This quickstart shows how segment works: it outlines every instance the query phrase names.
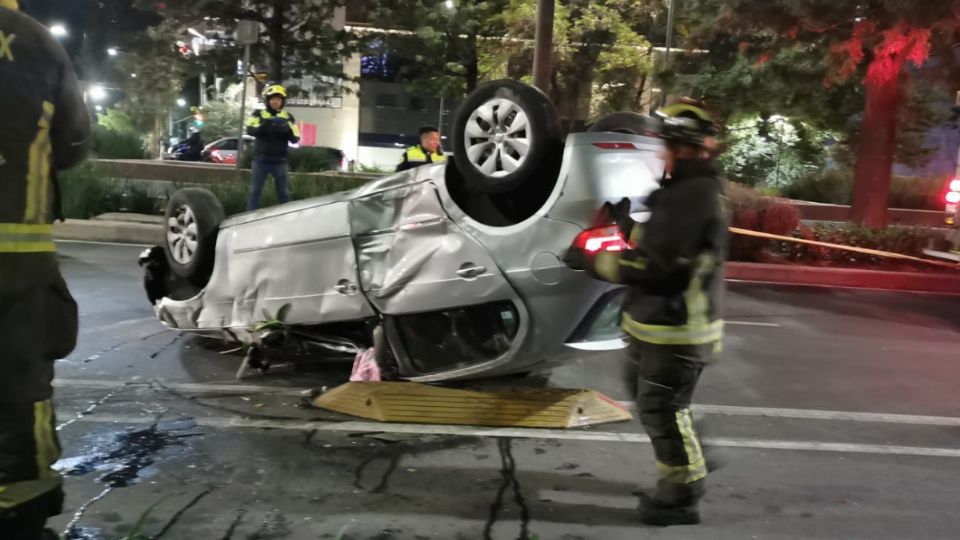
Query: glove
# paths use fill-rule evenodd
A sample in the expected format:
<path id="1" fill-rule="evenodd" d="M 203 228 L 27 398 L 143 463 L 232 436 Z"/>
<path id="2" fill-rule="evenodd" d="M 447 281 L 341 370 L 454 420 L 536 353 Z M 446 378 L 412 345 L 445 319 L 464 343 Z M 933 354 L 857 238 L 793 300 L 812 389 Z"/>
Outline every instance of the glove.
<path id="1" fill-rule="evenodd" d="M 632 203 L 629 198 L 624 197 L 613 209 L 613 218 L 619 223 L 625 219 L 630 219 L 630 216 L 632 207 Z"/>
<path id="2" fill-rule="evenodd" d="M 590 262 L 589 257 L 585 251 L 576 247 L 571 247 L 565 253 L 562 260 L 568 267 L 574 270 L 587 270 L 590 266 Z"/>

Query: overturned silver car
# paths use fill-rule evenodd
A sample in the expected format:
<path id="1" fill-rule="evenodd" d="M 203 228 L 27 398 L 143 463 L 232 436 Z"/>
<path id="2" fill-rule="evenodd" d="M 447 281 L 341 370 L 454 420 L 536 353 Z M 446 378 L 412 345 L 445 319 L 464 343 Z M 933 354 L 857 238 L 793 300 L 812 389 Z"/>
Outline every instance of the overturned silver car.
<path id="1" fill-rule="evenodd" d="M 256 366 L 263 367 L 272 347 L 306 346 L 316 358 L 346 356 L 375 344 L 381 369 L 396 378 L 425 382 L 527 372 L 545 365 L 625 346 L 618 322 L 624 290 L 569 269 L 560 260 L 574 241 L 591 251 L 625 249 L 626 245 L 614 226 L 594 221 L 602 203 L 629 197 L 641 220 L 644 201 L 663 175 L 659 141 L 644 134 L 645 117 L 622 112 L 597 122 L 588 133 L 570 133 L 563 141 L 555 108 L 541 92 L 514 81 L 498 81 L 479 87 L 463 104 L 455 122 L 454 158 L 450 164 L 426 166 L 379 179 L 350 192 L 290 203 L 225 219 L 217 199 L 203 189 L 184 189 L 174 194 L 168 206 L 166 244 L 150 251 L 140 261 L 148 268 L 147 291 L 161 322 L 172 329 L 223 335 L 259 355 Z"/>

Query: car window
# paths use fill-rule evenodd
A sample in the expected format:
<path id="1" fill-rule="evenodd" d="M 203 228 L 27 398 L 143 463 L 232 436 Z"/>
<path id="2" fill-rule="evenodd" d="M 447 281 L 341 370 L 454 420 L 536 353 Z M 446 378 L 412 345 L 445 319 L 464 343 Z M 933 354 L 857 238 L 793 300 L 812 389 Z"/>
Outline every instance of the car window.
<path id="1" fill-rule="evenodd" d="M 621 326 L 622 309 L 627 293 L 627 288 L 622 288 L 607 293 L 595 304 L 579 327 L 569 339 L 569 343 L 579 343 L 619 339 L 624 336 Z"/>
<path id="2" fill-rule="evenodd" d="M 222 150 L 238 150 L 238 144 L 236 139 L 229 139 L 225 141 L 221 147 Z"/>
<path id="3" fill-rule="evenodd" d="M 418 371 L 428 373 L 453 369 L 496 359 L 508 351 L 519 331 L 519 314 L 512 302 L 503 301 L 448 310 L 400 316 L 395 319 L 407 355 Z"/>

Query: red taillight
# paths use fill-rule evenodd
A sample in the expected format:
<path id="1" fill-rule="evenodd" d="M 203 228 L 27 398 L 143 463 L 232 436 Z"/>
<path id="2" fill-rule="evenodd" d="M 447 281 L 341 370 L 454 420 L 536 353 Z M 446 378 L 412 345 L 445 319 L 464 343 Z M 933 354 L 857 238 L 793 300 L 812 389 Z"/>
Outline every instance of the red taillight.
<path id="1" fill-rule="evenodd" d="M 960 203 L 960 191 L 951 191 L 946 194 L 946 202 L 951 204 L 955 204 Z"/>
<path id="2" fill-rule="evenodd" d="M 960 192 L 960 179 L 955 179 L 950 182 L 949 186 L 949 190 L 952 191 L 956 192 Z"/>
<path id="3" fill-rule="evenodd" d="M 621 234 L 616 226 L 586 230 L 579 234 L 575 240 L 573 245 L 589 253 L 608 252 L 617 252 L 626 250 L 629 246 Z"/>
<path id="4" fill-rule="evenodd" d="M 626 142 L 602 142 L 598 143 L 593 143 L 593 146 L 605 150 L 639 150 L 638 146 L 632 143 Z"/>

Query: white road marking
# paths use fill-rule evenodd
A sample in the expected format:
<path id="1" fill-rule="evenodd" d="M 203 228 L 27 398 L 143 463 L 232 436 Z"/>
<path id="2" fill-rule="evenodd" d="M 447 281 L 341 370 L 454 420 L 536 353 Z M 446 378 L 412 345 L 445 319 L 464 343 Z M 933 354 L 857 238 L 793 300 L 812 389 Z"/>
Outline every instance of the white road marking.
<path id="1" fill-rule="evenodd" d="M 115 246 L 137 248 L 145 248 L 154 247 L 153 245 L 149 245 L 132 243 L 107 242 L 97 241 L 73 240 L 61 239 L 55 239 L 55 243 L 72 244 L 83 244 L 96 245 Z M 162 224 L 158 224 L 158 228 L 162 226 Z"/>
<path id="2" fill-rule="evenodd" d="M 735 321 L 725 320 L 724 323 L 729 326 L 742 326 L 763 327 L 778 328 L 782 326 L 777 323 L 758 322 L 744 321 Z"/>
<path id="3" fill-rule="evenodd" d="M 694 411 L 714 415 L 739 416 L 752 416 L 799 419 L 916 425 L 960 427 L 960 417 L 954 417 L 884 413 L 759 407 L 700 404 L 695 404 L 690 408 Z M 133 388 L 154 386 L 167 388 L 175 392 L 200 396 L 207 395 L 246 395 L 251 394 L 289 396 L 301 396 L 305 388 L 297 388 L 229 383 L 180 383 L 135 379 L 128 381 L 88 379 L 58 379 L 54 380 L 53 385 L 58 388 L 105 390 L 112 390 L 126 386 Z M 635 403 L 631 401 L 617 401 L 627 408 L 635 409 Z"/>
<path id="4" fill-rule="evenodd" d="M 960 427 L 960 418 L 952 417 L 882 413 L 838 411 L 781 408 L 752 407 L 700 404 L 692 404 L 691 411 L 715 415 L 736 416 L 755 416 L 779 418 L 877 423 Z M 635 403 L 630 401 L 619 401 L 618 403 L 626 407 L 635 409 Z"/>
<path id="5" fill-rule="evenodd" d="M 153 386 L 167 388 L 179 393 L 201 395 L 235 394 L 240 395 L 254 394 L 300 396 L 304 389 L 254 385 L 223 383 L 225 384 L 209 383 L 178 383 L 136 379 L 128 381 L 88 379 L 58 379 L 53 380 L 53 386 L 57 388 L 66 388 L 100 390 L 111 390 L 126 386 L 132 388 Z"/>
<path id="6" fill-rule="evenodd" d="M 240 417 L 196 417 L 192 419 L 197 425 L 219 429 L 271 429 L 347 433 L 376 433 L 534 439 L 597 442 L 650 443 L 649 438 L 645 434 L 590 431 L 578 431 L 520 428 L 489 428 L 458 426 L 377 423 L 360 421 L 332 422 L 268 419 L 255 419 Z M 706 438 L 703 443 L 714 446 L 772 450 L 870 454 L 960 458 L 960 449 L 887 445 L 731 438 Z M 150 424 L 157 422 L 154 418 L 142 416 L 94 414 L 78 419 L 83 423 Z"/>

